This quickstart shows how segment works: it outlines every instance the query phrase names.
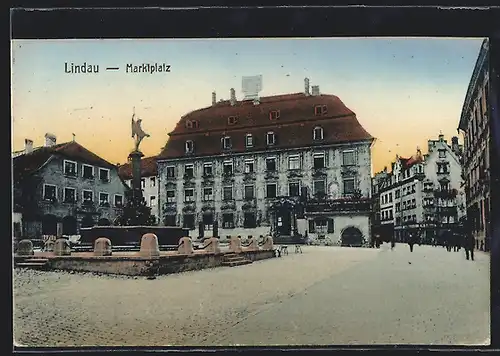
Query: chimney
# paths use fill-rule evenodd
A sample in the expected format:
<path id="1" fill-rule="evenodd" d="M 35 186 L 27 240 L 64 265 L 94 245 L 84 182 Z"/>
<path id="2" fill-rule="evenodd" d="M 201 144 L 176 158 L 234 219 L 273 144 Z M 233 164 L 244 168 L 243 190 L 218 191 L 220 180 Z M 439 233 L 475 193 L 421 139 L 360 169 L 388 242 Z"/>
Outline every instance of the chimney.
<path id="1" fill-rule="evenodd" d="M 29 139 L 25 139 L 25 154 L 28 154 L 33 152 L 33 141 Z"/>
<path id="2" fill-rule="evenodd" d="M 319 86 L 317 85 L 313 86 L 312 87 L 312 94 L 313 96 L 317 96 L 321 94 L 320 93 Z"/>
<path id="3" fill-rule="evenodd" d="M 45 136 L 45 147 L 50 147 L 56 145 L 56 137 L 55 135 L 50 133 L 46 133 Z"/>
<path id="4" fill-rule="evenodd" d="M 309 78 L 305 78 L 304 81 L 304 85 L 305 89 L 304 92 L 306 96 L 309 96 L 310 94 L 310 89 Z"/>
<path id="5" fill-rule="evenodd" d="M 230 102 L 231 106 L 234 106 L 236 102 L 236 99 L 235 90 L 236 89 L 232 88 L 230 90 Z"/>
<path id="6" fill-rule="evenodd" d="M 212 93 L 212 105 L 215 105 L 216 103 L 216 93 L 214 90 Z"/>

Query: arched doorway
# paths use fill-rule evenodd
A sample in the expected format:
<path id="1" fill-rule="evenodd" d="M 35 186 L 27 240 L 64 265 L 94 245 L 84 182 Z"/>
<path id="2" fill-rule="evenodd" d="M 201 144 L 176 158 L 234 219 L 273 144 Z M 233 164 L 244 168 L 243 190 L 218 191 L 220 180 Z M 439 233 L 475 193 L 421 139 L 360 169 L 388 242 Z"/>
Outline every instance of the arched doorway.
<path id="1" fill-rule="evenodd" d="M 362 246 L 364 241 L 363 240 L 363 236 L 361 232 L 358 228 L 354 227 L 350 226 L 352 227 L 348 227 L 342 232 L 341 239 L 341 246 L 358 247 Z"/>
<path id="2" fill-rule="evenodd" d="M 111 224 L 110 220 L 109 220 L 105 218 L 101 218 L 101 220 L 100 218 L 97 224 L 99 226 L 111 226 Z"/>
<path id="3" fill-rule="evenodd" d="M 58 220 L 56 216 L 49 214 L 42 216 L 42 234 L 45 235 L 49 235 L 56 236 L 57 234 L 57 224 Z"/>
<path id="4" fill-rule="evenodd" d="M 77 233 L 77 221 L 75 217 L 71 216 L 65 216 L 62 221 L 63 227 L 63 235 L 76 235 Z"/>
<path id="5" fill-rule="evenodd" d="M 82 220 L 81 225 L 82 228 L 86 228 L 91 227 L 95 225 L 95 223 L 91 215 L 85 215 Z"/>

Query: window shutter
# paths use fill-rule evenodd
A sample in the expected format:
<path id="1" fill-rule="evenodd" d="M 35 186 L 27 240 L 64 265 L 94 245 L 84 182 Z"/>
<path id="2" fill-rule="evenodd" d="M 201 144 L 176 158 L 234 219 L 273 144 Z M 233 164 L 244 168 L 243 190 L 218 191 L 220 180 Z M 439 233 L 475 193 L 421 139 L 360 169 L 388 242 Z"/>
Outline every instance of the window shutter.
<path id="1" fill-rule="evenodd" d="M 315 225 L 314 220 L 309 220 L 309 233 L 314 233 L 315 231 Z"/>
<path id="2" fill-rule="evenodd" d="M 222 136 L 220 145 L 221 149 L 224 149 L 224 136 L 223 138 Z"/>
<path id="3" fill-rule="evenodd" d="M 327 220 L 327 232 L 330 233 L 334 233 L 334 223 L 333 218 L 332 220 L 331 218 Z"/>

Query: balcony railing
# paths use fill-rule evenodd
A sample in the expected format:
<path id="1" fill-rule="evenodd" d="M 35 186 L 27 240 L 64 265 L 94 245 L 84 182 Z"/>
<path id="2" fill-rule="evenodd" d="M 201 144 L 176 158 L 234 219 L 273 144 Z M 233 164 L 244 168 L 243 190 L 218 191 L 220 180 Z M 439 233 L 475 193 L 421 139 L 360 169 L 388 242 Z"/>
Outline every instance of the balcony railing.
<path id="1" fill-rule="evenodd" d="M 434 195 L 439 198 L 447 199 L 451 199 L 456 197 L 458 193 L 456 189 L 438 189 L 434 191 Z"/>
<path id="2" fill-rule="evenodd" d="M 358 199 L 352 198 L 334 199 L 318 198 L 307 200 L 305 205 L 307 213 L 308 212 L 370 212 L 372 203 L 370 199 L 366 198 L 360 198 Z"/>

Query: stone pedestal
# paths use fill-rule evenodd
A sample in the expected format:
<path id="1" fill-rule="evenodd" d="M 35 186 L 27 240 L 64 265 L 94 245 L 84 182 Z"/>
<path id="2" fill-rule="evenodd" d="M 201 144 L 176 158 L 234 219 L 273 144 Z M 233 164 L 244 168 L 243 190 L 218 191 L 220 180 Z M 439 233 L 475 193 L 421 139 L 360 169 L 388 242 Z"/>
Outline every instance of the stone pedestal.
<path id="1" fill-rule="evenodd" d="M 94 245 L 94 255 L 97 256 L 111 256 L 112 254 L 112 246 L 111 241 L 107 238 L 102 237 L 97 239 L 96 238 Z"/>
<path id="2" fill-rule="evenodd" d="M 134 197 L 142 197 L 141 176 L 141 158 L 144 156 L 142 152 L 138 151 L 134 151 L 129 154 L 128 158 L 131 163 L 132 171 L 132 188 Z"/>
<path id="3" fill-rule="evenodd" d="M 53 251 L 56 256 L 66 256 L 71 255 L 71 249 L 69 241 L 67 239 L 61 238 L 62 239 L 57 239 L 54 244 L 54 249 Z"/>
<path id="4" fill-rule="evenodd" d="M 264 244 L 262 246 L 262 250 L 273 250 L 273 240 L 271 236 L 266 236 L 265 239 Z"/>
<path id="5" fill-rule="evenodd" d="M 151 233 L 147 233 L 142 236 L 140 248 L 140 255 L 143 257 L 159 257 L 160 253 L 157 236 L 155 234 Z"/>
<path id="6" fill-rule="evenodd" d="M 219 239 L 215 237 L 211 237 L 211 238 L 205 240 L 204 246 L 205 252 L 210 253 L 214 253 L 216 254 L 221 252 L 219 244 Z"/>
<path id="7" fill-rule="evenodd" d="M 27 256 L 34 255 L 33 244 L 31 240 L 22 240 L 20 241 L 19 241 L 17 249 L 17 255 L 22 256 Z"/>
<path id="8" fill-rule="evenodd" d="M 257 241 L 254 237 L 250 237 L 249 240 L 249 244 L 245 249 L 245 250 L 250 251 L 255 251 L 259 250 L 258 242 Z"/>
<path id="9" fill-rule="evenodd" d="M 182 237 L 179 241 L 178 253 L 181 254 L 190 255 L 194 253 L 193 245 L 192 242 L 191 238 L 187 237 Z"/>
<path id="10" fill-rule="evenodd" d="M 241 240 L 241 238 L 239 237 L 231 236 L 230 242 L 230 246 L 229 247 L 231 252 L 238 253 L 242 251 Z"/>

